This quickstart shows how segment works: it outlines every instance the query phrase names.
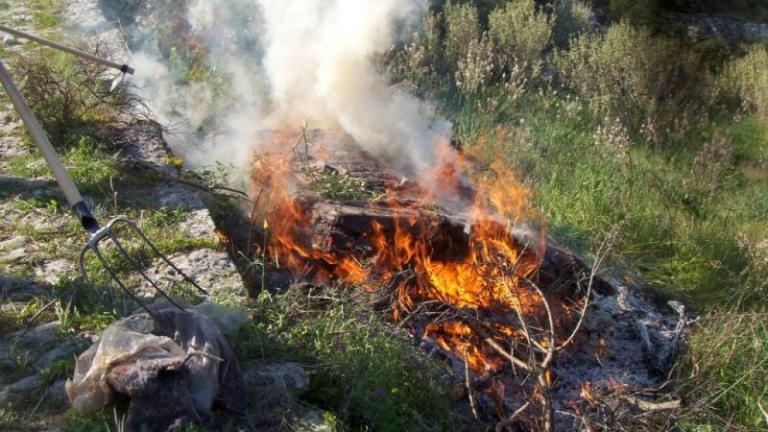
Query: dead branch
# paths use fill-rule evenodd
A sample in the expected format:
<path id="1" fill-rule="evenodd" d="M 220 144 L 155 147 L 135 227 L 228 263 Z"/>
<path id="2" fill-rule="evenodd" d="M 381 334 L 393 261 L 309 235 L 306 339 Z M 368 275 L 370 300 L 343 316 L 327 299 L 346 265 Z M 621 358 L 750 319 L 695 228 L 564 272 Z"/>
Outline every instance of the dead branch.
<path id="1" fill-rule="evenodd" d="M 584 300 L 584 304 L 579 316 L 579 320 L 568 338 L 556 348 L 556 351 L 561 351 L 570 345 L 582 327 L 588 308 L 590 304 L 592 289 L 598 269 L 602 265 L 608 254 L 608 253 L 618 237 L 619 232 L 623 223 L 614 228 L 612 232 L 600 246 L 596 255 L 596 258 L 591 268 L 587 290 Z"/>
<path id="2" fill-rule="evenodd" d="M 472 413 L 474 418 L 477 420 L 480 418 L 477 410 L 477 406 L 474 394 L 474 391 L 471 385 L 470 378 L 470 370 L 467 358 L 467 353 L 465 350 L 464 357 L 464 366 L 465 384 Z"/>
<path id="3" fill-rule="evenodd" d="M 495 429 L 496 432 L 503 432 L 505 428 L 517 419 L 520 415 L 526 411 L 531 404 L 531 400 L 528 400 L 520 407 L 516 410 L 509 416 L 496 424 Z"/>

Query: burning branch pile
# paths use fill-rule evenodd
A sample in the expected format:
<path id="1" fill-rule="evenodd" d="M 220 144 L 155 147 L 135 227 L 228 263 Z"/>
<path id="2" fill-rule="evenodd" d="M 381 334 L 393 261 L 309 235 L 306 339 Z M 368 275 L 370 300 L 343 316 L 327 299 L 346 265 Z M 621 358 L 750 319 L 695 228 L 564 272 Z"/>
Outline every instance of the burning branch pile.
<path id="1" fill-rule="evenodd" d="M 571 357 L 587 356 L 591 366 L 607 348 L 605 335 L 582 334 L 596 325 L 585 318 L 593 297 L 616 298 L 616 289 L 595 274 L 604 252 L 598 255 L 595 267 L 588 267 L 572 254 L 546 245 L 543 221 L 526 207 L 530 194 L 517 182 L 513 174 L 496 166 L 482 173 L 445 143 L 435 156 L 439 163 L 410 182 L 387 170 L 353 146 L 320 146 L 311 142 L 310 132 L 304 130 L 298 139 L 288 134 L 274 134 L 268 151 L 255 155 L 252 184 L 257 203 L 252 224 L 269 226 L 269 239 L 265 252 L 276 266 L 319 285 L 337 280 L 378 294 L 384 307 L 391 308 L 394 320 L 421 338 L 422 345 L 452 361 L 457 376 L 463 376 L 472 414 L 479 420 L 497 419 L 496 431 L 506 430 L 518 422 L 549 431 L 569 419 L 557 419 L 555 413 L 576 399 L 584 399 L 582 385 L 592 377 L 585 375 L 560 376 L 559 354 L 567 351 Z M 337 184 L 348 188 L 344 193 L 322 193 L 317 184 Z"/>

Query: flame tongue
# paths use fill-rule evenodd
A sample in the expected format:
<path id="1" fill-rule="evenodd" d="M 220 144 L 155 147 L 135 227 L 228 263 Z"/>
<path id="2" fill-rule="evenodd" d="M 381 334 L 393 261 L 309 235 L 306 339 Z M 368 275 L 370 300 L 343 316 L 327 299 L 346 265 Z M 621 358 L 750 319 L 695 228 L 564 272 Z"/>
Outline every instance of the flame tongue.
<path id="1" fill-rule="evenodd" d="M 511 227 L 526 216 L 528 192 L 516 182 L 512 173 L 496 169 L 495 176 L 479 180 L 477 192 L 470 191 L 460 169 L 462 161 L 452 152 L 446 152 L 437 166 L 425 179 L 421 187 L 407 189 L 408 200 L 403 201 L 397 190 L 390 190 L 385 200 L 376 204 L 396 217 L 388 220 L 372 218 L 361 234 L 367 243 L 367 253 L 353 254 L 353 248 L 335 248 L 332 239 L 316 239 L 311 201 L 295 198 L 290 193 L 297 185 L 287 154 L 261 164 L 253 173 L 254 186 L 269 189 L 271 206 L 267 216 L 271 229 L 270 255 L 279 265 L 318 282 L 326 282 L 333 277 L 349 283 L 368 287 L 391 286 L 397 290 L 394 318 L 398 321 L 424 303 L 439 303 L 456 311 L 486 311 L 503 316 L 517 312 L 528 315 L 541 314 L 542 303 L 525 281 L 535 271 L 543 254 L 542 243 L 523 243 L 511 234 Z M 496 370 L 505 362 L 483 339 L 489 336 L 503 346 L 508 340 L 520 337 L 519 331 L 510 323 L 493 324 L 487 329 L 490 335 L 482 336 L 460 317 L 425 325 L 423 335 L 479 372 Z M 468 197 L 472 200 L 464 214 L 465 228 L 459 237 L 432 210 L 435 202 L 452 193 L 451 206 Z M 357 258 L 370 260 L 371 266 L 365 268 Z"/>

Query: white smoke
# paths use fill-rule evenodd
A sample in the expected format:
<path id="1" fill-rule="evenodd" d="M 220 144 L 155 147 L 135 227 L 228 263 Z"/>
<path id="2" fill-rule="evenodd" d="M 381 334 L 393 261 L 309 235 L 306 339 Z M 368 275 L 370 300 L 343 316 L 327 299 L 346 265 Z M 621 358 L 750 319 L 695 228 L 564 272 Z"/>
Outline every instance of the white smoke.
<path id="1" fill-rule="evenodd" d="M 177 152 L 193 164 L 210 164 L 216 161 L 242 167 L 259 144 L 258 131 L 267 129 L 297 130 L 305 121 L 313 127 L 344 130 L 365 150 L 405 173 L 415 173 L 433 163 L 433 149 L 437 141 L 449 135 L 450 124 L 437 119 L 429 106 L 416 98 L 391 88 L 386 76 L 376 69 L 375 58 L 396 43 L 397 28 L 413 28 L 427 6 L 427 0 L 191 0 L 186 15 L 193 35 L 204 41 L 209 58 L 217 73 L 228 78 L 231 95 L 219 99 L 213 82 L 182 84 L 156 49 L 144 49 L 133 58 L 137 71 L 136 81 L 146 102 L 163 123 L 175 125 L 169 141 Z"/>

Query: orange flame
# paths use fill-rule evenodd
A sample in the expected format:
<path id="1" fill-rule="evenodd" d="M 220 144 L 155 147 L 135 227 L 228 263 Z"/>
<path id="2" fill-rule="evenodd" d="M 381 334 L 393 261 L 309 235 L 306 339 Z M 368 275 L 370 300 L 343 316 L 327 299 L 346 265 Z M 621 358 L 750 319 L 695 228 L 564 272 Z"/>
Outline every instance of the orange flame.
<path id="1" fill-rule="evenodd" d="M 516 180 L 515 175 L 500 165 L 491 167 L 490 174 L 476 180 L 477 187 L 470 187 L 462 166 L 464 162 L 461 155 L 444 143 L 435 154 L 439 162 L 421 180 L 417 198 L 409 197 L 408 204 L 402 204 L 397 191 L 391 191 L 381 204 L 397 213 L 394 227 L 385 228 L 383 224 L 374 220 L 365 235 L 373 251 L 370 257 L 371 268 L 364 268 L 349 251 L 338 251 L 312 244 L 312 217 L 301 201 L 290 196 L 297 182 L 292 173 L 289 152 L 284 151 L 256 158 L 252 178 L 255 185 L 269 190 L 267 219 L 271 228 L 269 252 L 276 264 L 319 282 L 326 282 L 331 278 L 338 278 L 350 284 L 373 286 L 390 285 L 403 272 L 407 271 L 413 276 L 397 279 L 394 318 L 399 320 L 414 311 L 416 305 L 428 301 L 438 301 L 458 310 L 490 310 L 534 314 L 541 313 L 542 301 L 525 281 L 538 267 L 544 251 L 544 232 L 539 232 L 536 244 L 523 244 L 512 232 L 512 228 L 531 217 L 527 207 L 531 194 Z M 459 318 L 426 325 L 423 336 L 468 364 L 474 371 L 495 371 L 506 362 L 475 330 Z M 463 200 L 468 250 L 457 253 L 458 245 L 443 245 L 447 250 L 437 250 L 430 238 L 436 224 L 423 209 L 441 202 L 450 202 L 453 207 Z M 520 338 L 522 333 L 509 324 L 493 324 L 491 328 L 492 337 L 503 347 L 505 338 Z"/>

